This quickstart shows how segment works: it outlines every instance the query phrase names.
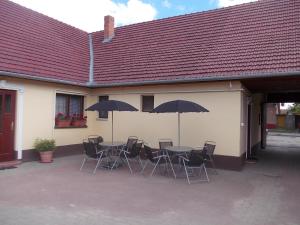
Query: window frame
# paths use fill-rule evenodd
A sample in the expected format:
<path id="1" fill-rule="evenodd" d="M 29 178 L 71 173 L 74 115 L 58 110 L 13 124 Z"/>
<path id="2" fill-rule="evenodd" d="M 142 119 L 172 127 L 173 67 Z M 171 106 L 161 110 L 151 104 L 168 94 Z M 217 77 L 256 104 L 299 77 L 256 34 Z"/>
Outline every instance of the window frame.
<path id="1" fill-rule="evenodd" d="M 56 111 L 57 103 L 57 96 L 61 96 L 66 97 L 66 101 L 65 116 L 67 116 L 71 119 L 74 120 L 71 118 L 75 115 L 70 115 L 71 99 L 73 97 L 79 98 L 80 110 L 79 115 L 85 116 L 84 115 L 84 108 L 85 96 L 83 95 L 75 94 L 63 93 L 57 92 L 55 95 L 55 127 L 56 129 L 65 128 L 84 128 L 88 126 L 84 125 L 86 126 L 82 126 L 72 125 L 73 123 L 70 125 L 69 126 L 57 127 L 56 124 L 57 115 L 63 112 L 58 112 Z M 78 115 L 77 113 L 76 115 Z"/>
<path id="2" fill-rule="evenodd" d="M 104 112 L 99 111 L 98 114 L 98 119 L 101 120 L 108 120 L 108 116 L 109 112 L 102 111 Z M 99 95 L 98 98 L 98 102 L 102 101 L 109 100 L 109 95 Z M 105 116 L 104 117 L 100 115 L 102 113 L 104 114 L 105 112 Z M 105 98 L 103 99 L 101 101 L 101 98 Z"/>
<path id="3" fill-rule="evenodd" d="M 80 97 L 80 114 L 83 115 L 84 115 L 84 96 L 82 95 L 67 94 L 61 93 L 56 93 L 56 97 L 55 106 L 56 107 L 57 101 L 57 96 L 62 96 L 67 97 L 66 110 L 66 116 L 72 117 L 74 115 L 70 115 L 70 107 L 71 97 Z M 55 116 L 60 112 L 56 112 L 56 108 L 55 107 Z"/>
<path id="4" fill-rule="evenodd" d="M 154 109 L 155 97 L 155 96 L 150 94 L 148 95 L 141 95 L 141 111 L 144 112 L 150 112 Z M 152 103 L 152 109 L 145 109 L 144 100 L 144 98 L 148 98 L 151 97 L 153 102 Z"/>

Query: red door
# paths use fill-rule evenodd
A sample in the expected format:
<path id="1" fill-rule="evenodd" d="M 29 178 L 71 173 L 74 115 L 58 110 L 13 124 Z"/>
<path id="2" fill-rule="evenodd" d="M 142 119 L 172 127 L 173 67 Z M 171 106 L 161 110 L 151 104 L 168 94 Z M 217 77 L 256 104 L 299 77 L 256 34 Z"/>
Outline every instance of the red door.
<path id="1" fill-rule="evenodd" d="M 14 137 L 15 117 L 15 103 L 16 93 L 15 91 L 5 90 L 0 89 L 0 162 L 13 160 L 14 158 Z"/>

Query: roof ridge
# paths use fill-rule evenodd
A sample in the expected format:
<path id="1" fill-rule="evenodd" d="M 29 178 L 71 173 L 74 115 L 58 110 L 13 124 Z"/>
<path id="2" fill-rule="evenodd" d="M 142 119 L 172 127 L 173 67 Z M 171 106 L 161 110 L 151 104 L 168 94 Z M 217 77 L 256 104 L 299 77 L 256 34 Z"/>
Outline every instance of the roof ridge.
<path id="1" fill-rule="evenodd" d="M 149 21 L 145 21 L 132 24 L 125 25 L 116 27 L 115 29 L 126 29 L 126 28 L 149 23 L 158 23 L 162 21 L 174 19 L 184 17 L 192 16 L 202 14 L 211 13 L 226 10 L 234 8 L 243 7 L 247 6 L 251 4 L 258 4 L 262 2 L 268 2 L 277 1 L 275 0 L 259 0 L 255 1 L 243 3 L 236 5 L 224 7 L 202 11 L 200 11 L 173 16 L 163 18 L 155 19 Z M 99 31 L 90 32 L 90 34 L 98 33 L 99 32 L 103 32 L 103 30 L 97 30 Z"/>

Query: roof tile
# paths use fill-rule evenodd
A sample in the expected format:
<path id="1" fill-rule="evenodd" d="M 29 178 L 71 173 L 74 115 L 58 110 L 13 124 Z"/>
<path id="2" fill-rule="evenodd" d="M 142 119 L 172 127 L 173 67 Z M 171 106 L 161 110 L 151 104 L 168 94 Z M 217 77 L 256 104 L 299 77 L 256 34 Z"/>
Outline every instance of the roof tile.
<path id="1" fill-rule="evenodd" d="M 153 81 L 157 82 L 164 81 L 198 79 L 230 79 L 230 77 L 261 76 L 274 73 L 300 71 L 300 1 L 292 0 L 261 0 L 256 2 L 204 12 L 190 14 L 115 28 L 115 36 L 110 43 L 103 43 L 103 31 L 92 33 L 93 39 L 94 63 L 94 79 L 96 84 L 105 85 Z M 81 85 L 85 85 L 89 77 L 89 48 L 88 33 L 6 0 L 0 0 L 0 71 L 4 71 L 25 74 L 41 78 L 47 78 L 72 82 Z"/>
<path id="2" fill-rule="evenodd" d="M 33 76 L 41 78 L 47 78 L 68 81 L 80 84 L 84 84 L 88 81 L 89 58 L 88 33 L 31 10 L 6 0 L 0 0 L 1 15 L 0 22 L 0 71 L 19 73 Z"/>
<path id="3" fill-rule="evenodd" d="M 110 43 L 102 43 L 103 37 L 103 31 L 93 33 L 94 55 L 95 61 L 94 65 L 95 81 L 100 84 L 153 81 L 181 79 L 221 78 L 225 76 L 241 76 L 293 71 L 300 71 L 300 37 L 299 33 L 300 21 L 300 1 L 290 0 L 263 0 L 261 1 L 226 8 L 163 19 L 116 28 L 114 37 Z"/>

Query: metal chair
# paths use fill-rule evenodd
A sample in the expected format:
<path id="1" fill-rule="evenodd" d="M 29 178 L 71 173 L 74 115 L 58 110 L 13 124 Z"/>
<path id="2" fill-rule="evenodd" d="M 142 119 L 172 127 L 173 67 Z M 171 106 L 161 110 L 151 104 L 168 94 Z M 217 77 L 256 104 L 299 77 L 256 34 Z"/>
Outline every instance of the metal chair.
<path id="1" fill-rule="evenodd" d="M 213 156 L 216 146 L 216 142 L 212 141 L 206 141 L 202 150 L 202 156 L 204 159 L 206 163 L 210 163 L 216 174 L 218 174 L 215 164 L 214 160 L 214 156 Z"/>
<path id="2" fill-rule="evenodd" d="M 174 161 L 173 161 L 170 159 L 175 157 L 174 156 L 169 154 L 171 153 L 165 148 L 168 147 L 173 146 L 173 141 L 170 139 L 159 139 L 159 146 L 160 150 L 162 153 L 163 154 L 167 157 L 167 159 L 170 164 L 171 169 L 175 178 L 176 178 L 176 174 L 173 166 Z"/>
<path id="3" fill-rule="evenodd" d="M 173 146 L 173 143 L 171 139 L 159 139 L 159 146 L 160 150 L 164 150 L 166 147 Z"/>
<path id="4" fill-rule="evenodd" d="M 102 142 L 103 142 L 103 140 L 102 136 L 96 135 L 89 135 L 88 137 L 88 141 L 93 143 L 97 145 Z"/>
<path id="5" fill-rule="evenodd" d="M 164 154 L 170 158 L 169 152 L 165 149 L 168 147 L 173 146 L 173 141 L 170 139 L 159 139 L 159 148 L 162 153 L 163 154 Z"/>
<path id="6" fill-rule="evenodd" d="M 127 142 L 126 146 L 123 146 L 128 150 L 130 149 L 133 148 L 134 144 L 138 141 L 138 137 L 134 136 L 129 136 Z"/>
<path id="7" fill-rule="evenodd" d="M 140 153 L 143 145 L 143 141 L 139 140 L 138 141 L 134 143 L 132 147 L 131 147 L 126 150 L 124 149 L 120 152 L 119 156 L 121 159 L 125 159 L 126 162 L 131 173 L 133 173 L 132 168 L 130 162 L 132 160 L 136 160 L 139 164 L 141 168 L 142 169 L 143 169 L 143 165 L 141 160 L 140 157 Z"/>
<path id="8" fill-rule="evenodd" d="M 128 159 L 130 154 L 134 155 L 135 145 L 137 143 L 138 139 L 136 136 L 130 136 L 129 138 L 128 136 L 127 144 L 123 146 L 117 154 L 118 156 L 115 160 L 111 168 L 111 170 L 114 169 L 117 164 L 120 160 L 123 161 L 125 159 L 131 173 L 132 173 L 132 170 Z M 136 157 L 135 155 L 134 157 Z"/>
<path id="9" fill-rule="evenodd" d="M 98 146 L 96 145 L 92 142 L 90 142 L 85 140 L 83 141 L 84 153 L 84 158 L 82 164 L 80 168 L 80 172 L 81 171 L 84 165 L 87 160 L 93 160 L 97 161 L 96 167 L 95 168 L 93 172 L 95 174 L 97 169 L 101 163 L 104 157 L 106 157 L 105 150 L 102 150 L 96 147 Z"/>
<path id="10" fill-rule="evenodd" d="M 199 169 L 199 177 L 201 177 L 201 173 L 203 169 L 204 170 L 206 178 L 207 179 L 199 179 L 199 181 L 205 181 L 209 182 L 209 179 L 205 165 L 205 161 L 202 156 L 202 153 L 196 150 L 192 150 L 190 153 L 188 158 L 187 158 L 184 156 L 179 156 L 183 164 L 185 171 L 187 180 L 189 184 L 191 184 L 190 180 L 190 176 L 193 175 L 194 175 L 196 169 Z"/>
<path id="11" fill-rule="evenodd" d="M 161 152 L 159 151 L 153 151 L 153 149 L 146 145 L 144 145 L 144 148 L 147 160 L 141 172 L 142 174 L 149 163 L 153 163 L 151 164 L 155 166 L 154 167 L 151 173 L 151 177 L 153 175 L 158 165 L 165 164 L 166 164 L 168 159 L 167 158 L 165 154 L 161 154 Z"/>

